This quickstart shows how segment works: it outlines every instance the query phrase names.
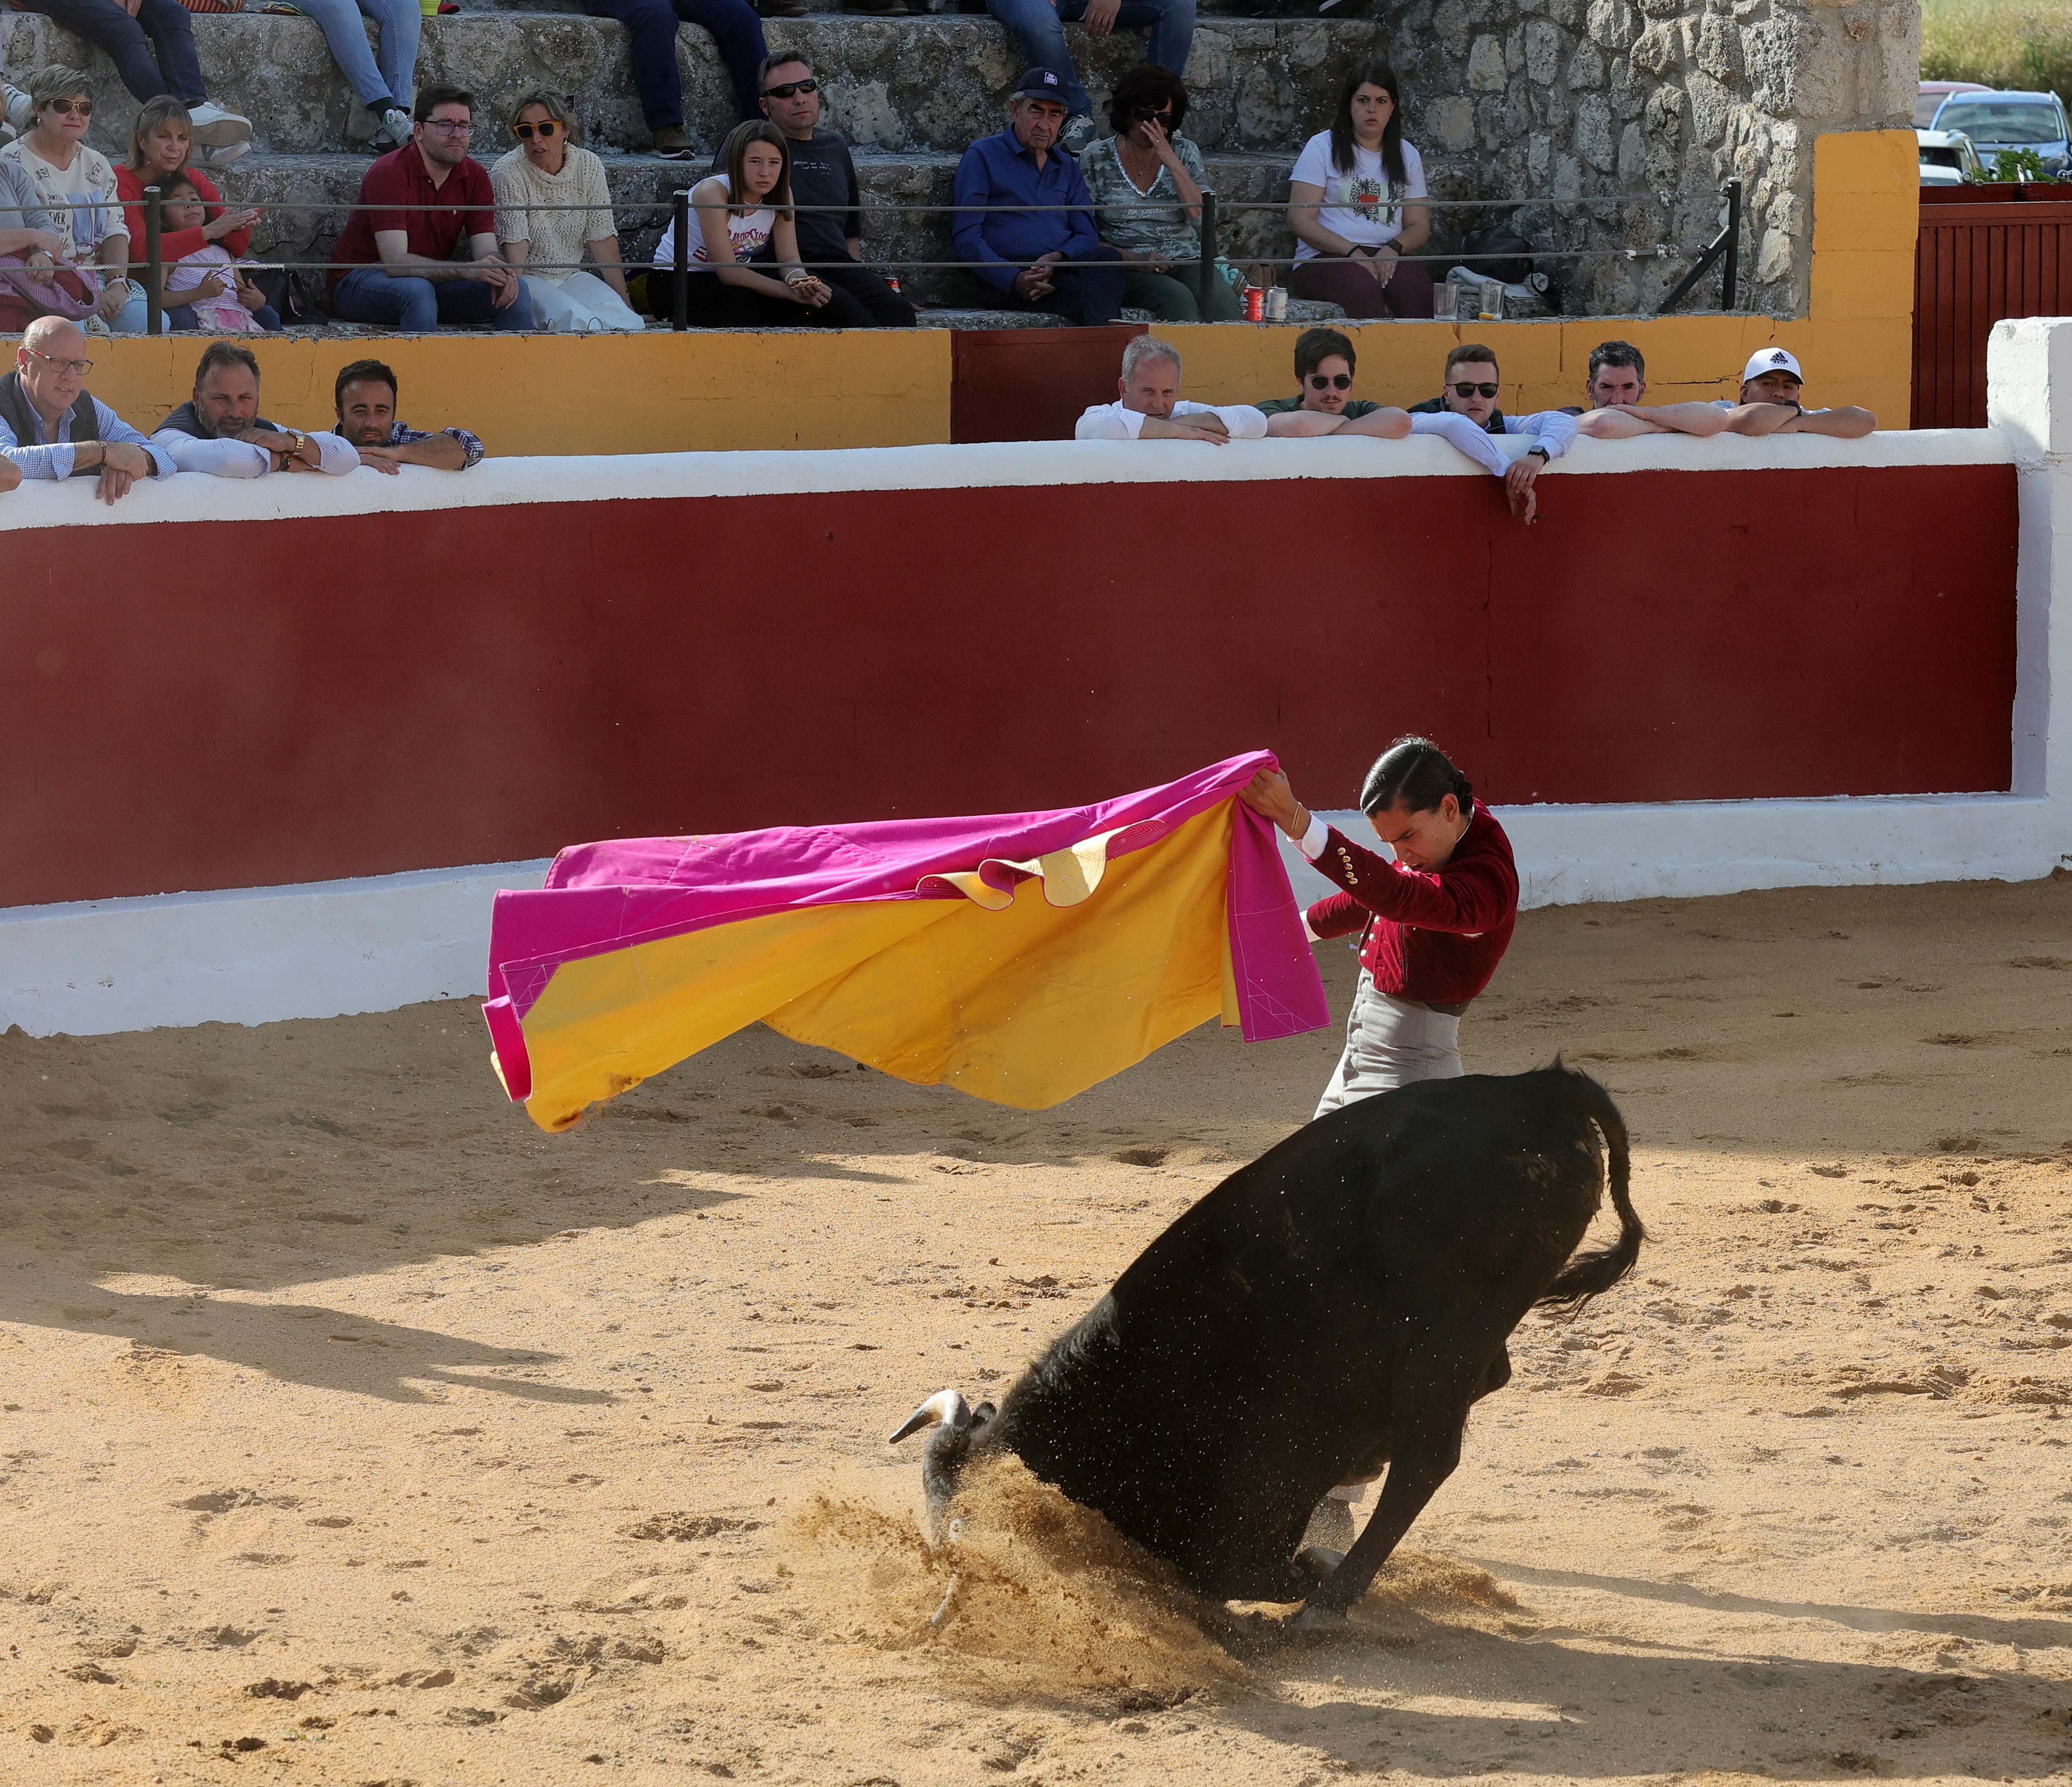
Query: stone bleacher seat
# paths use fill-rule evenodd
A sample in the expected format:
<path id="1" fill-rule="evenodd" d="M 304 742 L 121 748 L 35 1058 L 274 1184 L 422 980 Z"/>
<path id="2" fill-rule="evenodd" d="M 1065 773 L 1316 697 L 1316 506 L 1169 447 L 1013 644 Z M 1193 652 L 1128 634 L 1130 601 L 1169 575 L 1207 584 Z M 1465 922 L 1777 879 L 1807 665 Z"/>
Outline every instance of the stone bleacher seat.
<path id="1" fill-rule="evenodd" d="M 622 27 L 582 15 L 577 0 L 465 0 L 459 13 L 426 21 L 417 77 L 463 86 L 478 96 L 475 155 L 487 165 L 513 146 L 500 114 L 507 98 L 536 84 L 568 95 L 588 145 L 606 158 L 627 261 L 644 265 L 664 220 L 670 195 L 698 175 L 736 118 L 730 84 L 708 35 L 687 25 L 678 34 L 689 133 L 704 153 L 691 162 L 654 158 L 637 102 Z M 765 23 L 771 47 L 803 50 L 826 84 L 827 121 L 851 139 L 866 201 L 894 206 L 949 203 L 956 159 L 970 141 L 999 129 L 1017 59 L 1007 33 L 989 17 L 949 12 L 878 17 L 832 11 Z M 372 121 L 338 72 L 316 24 L 298 17 L 253 13 L 196 15 L 193 23 L 213 98 L 252 117 L 253 150 L 219 177 L 228 199 L 241 204 L 350 203 L 369 158 Z M 1205 155 L 1215 191 L 1224 203 L 1285 199 L 1287 174 L 1301 141 L 1326 123 L 1340 72 L 1352 58 L 1383 51 L 1383 27 L 1375 21 L 1244 18 L 1204 6 L 1186 72 L 1192 107 L 1187 129 Z M 0 10 L 0 47 L 14 80 L 50 61 L 84 67 L 92 75 L 97 108 L 91 142 L 119 159 L 137 107 L 105 58 L 40 14 Z M 866 217 L 866 249 L 887 260 L 952 260 L 947 215 L 901 209 Z M 255 234 L 255 259 L 322 260 L 343 220 L 339 208 L 296 214 L 274 208 Z M 1067 37 L 1104 133 L 1106 93 L 1143 55 L 1143 33 L 1124 31 L 1096 41 L 1071 27 Z M 989 289 L 963 271 L 915 271 L 902 279 L 918 302 L 954 309 L 961 326 L 986 305 Z M 1291 240 L 1277 209 L 1229 217 L 1219 240 L 1231 260 L 1288 253 Z"/>

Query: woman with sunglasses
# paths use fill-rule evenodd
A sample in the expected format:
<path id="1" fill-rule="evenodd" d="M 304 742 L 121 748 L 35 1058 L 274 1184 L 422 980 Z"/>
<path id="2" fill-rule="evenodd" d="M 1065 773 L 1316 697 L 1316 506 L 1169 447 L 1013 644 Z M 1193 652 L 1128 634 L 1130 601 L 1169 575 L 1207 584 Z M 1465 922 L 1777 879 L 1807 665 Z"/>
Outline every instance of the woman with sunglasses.
<path id="1" fill-rule="evenodd" d="M 1080 170 L 1096 205 L 1096 227 L 1101 239 L 1117 249 L 1125 261 L 1124 302 L 1169 322 L 1234 321 L 1242 315 L 1242 303 L 1232 286 L 1219 277 L 1211 279 L 1205 298 L 1202 290 L 1198 229 L 1205 170 L 1200 153 L 1190 139 L 1179 134 L 1188 109 L 1188 97 L 1180 77 L 1165 68 L 1147 63 L 1129 72 L 1115 88 L 1108 113 L 1115 134 L 1091 145 L 1079 157 Z"/>
<path id="2" fill-rule="evenodd" d="M 629 304 L 606 171 L 600 157 L 573 142 L 574 128 L 558 99 L 542 88 L 521 93 L 507 116 L 518 146 L 493 164 L 489 173 L 496 201 L 495 229 L 500 253 L 520 273 L 537 328 L 548 332 L 643 331 L 646 323 Z M 596 266 L 594 273 L 581 266 L 586 249 Z M 586 209 L 538 209 L 535 207 L 582 207 Z"/>
<path id="3" fill-rule="evenodd" d="M 63 246 L 58 261 L 64 269 L 87 274 L 96 282 L 84 288 L 95 299 L 89 326 L 107 333 L 133 295 L 127 274 L 130 239 L 117 198 L 116 173 L 106 158 L 83 142 L 95 110 L 87 75 L 62 65 L 49 65 L 34 72 L 27 89 L 35 112 L 28 131 L 0 151 L 27 176 Z"/>
<path id="4" fill-rule="evenodd" d="M 1430 228 L 1424 175 L 1418 150 L 1402 140 L 1399 82 L 1392 68 L 1379 60 L 1363 60 L 1347 71 L 1332 125 L 1306 142 L 1292 171 L 1286 220 L 1298 240 L 1287 288 L 1294 297 L 1338 303 L 1353 318 L 1430 318 L 1433 313 L 1433 281 L 1423 264 L 1402 257 L 1416 253 L 1429 240 Z"/>

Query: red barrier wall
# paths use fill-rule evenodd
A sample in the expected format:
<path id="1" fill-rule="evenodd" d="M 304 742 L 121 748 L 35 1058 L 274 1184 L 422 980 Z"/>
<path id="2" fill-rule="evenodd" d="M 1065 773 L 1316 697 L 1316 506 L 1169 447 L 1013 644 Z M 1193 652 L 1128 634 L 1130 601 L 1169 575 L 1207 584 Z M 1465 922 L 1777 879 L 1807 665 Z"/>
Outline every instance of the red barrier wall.
<path id="1" fill-rule="evenodd" d="M 2008 786 L 2014 666 L 2015 476 L 2007 466 L 1584 474 L 1548 480 L 1539 525 L 1510 523 L 1493 479 L 1425 478 L 1019 487 L 544 504 L 246 524 L 172 523 L 12 532 L 0 618 L 0 905 L 273 884 L 529 858 L 586 838 L 1068 804 L 1157 781 L 1248 746 L 1276 748 L 1312 801 L 1345 805 L 1375 750 L 1402 730 L 1434 733 L 1494 801 L 1633 801 L 1986 791 Z"/>

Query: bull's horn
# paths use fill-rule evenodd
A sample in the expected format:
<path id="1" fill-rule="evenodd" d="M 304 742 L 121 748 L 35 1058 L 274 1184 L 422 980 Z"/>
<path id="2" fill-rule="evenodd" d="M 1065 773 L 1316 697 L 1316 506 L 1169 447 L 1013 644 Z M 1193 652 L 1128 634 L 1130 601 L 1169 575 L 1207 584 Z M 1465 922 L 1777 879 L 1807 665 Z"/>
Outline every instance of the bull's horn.
<path id="1" fill-rule="evenodd" d="M 889 1444 L 897 1443 L 926 1427 L 942 1423 L 960 1428 L 971 1425 L 971 1411 L 960 1392 L 946 1387 L 925 1400 L 890 1437 Z"/>

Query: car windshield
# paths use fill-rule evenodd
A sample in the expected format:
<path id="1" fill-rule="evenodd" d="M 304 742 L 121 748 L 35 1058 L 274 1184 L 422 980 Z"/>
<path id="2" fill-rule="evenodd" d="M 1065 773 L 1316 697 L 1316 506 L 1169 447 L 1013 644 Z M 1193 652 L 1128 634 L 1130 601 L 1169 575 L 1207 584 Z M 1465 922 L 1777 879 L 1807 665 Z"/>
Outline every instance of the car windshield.
<path id="1" fill-rule="evenodd" d="M 2025 102 L 1984 97 L 1975 100 L 1960 97 L 1951 100 L 1940 113 L 1936 128 L 1946 130 L 1963 130 L 1976 142 L 2016 146 L 2044 145 L 2062 140 L 2063 129 L 2057 107 L 2046 102 Z"/>
<path id="2" fill-rule="evenodd" d="M 1960 165 L 1958 152 L 1954 147 L 1923 147 L 1920 151 L 1920 159 L 1926 164 L 1955 168 Z"/>

